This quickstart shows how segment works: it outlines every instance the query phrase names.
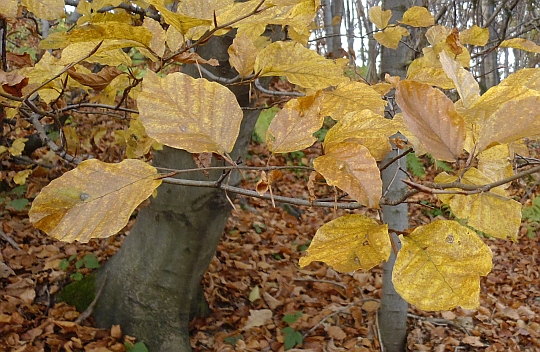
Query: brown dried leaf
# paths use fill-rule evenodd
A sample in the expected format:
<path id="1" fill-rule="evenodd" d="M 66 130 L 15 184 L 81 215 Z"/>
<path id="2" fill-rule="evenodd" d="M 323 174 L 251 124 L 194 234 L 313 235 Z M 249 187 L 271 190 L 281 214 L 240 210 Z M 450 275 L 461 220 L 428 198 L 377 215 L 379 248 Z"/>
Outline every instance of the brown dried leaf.
<path id="1" fill-rule="evenodd" d="M 123 73 L 115 67 L 107 66 L 98 73 L 92 73 L 86 74 L 82 73 L 78 73 L 74 67 L 67 71 L 68 75 L 75 80 L 83 85 L 90 87 L 97 91 L 100 91 L 106 88 L 111 82 L 115 78 L 119 75 Z"/>

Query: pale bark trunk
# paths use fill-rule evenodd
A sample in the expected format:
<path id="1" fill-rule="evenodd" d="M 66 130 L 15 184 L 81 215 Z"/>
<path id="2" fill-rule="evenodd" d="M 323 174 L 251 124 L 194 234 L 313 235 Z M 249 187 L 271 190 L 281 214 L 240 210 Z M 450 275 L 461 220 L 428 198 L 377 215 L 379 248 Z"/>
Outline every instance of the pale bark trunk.
<path id="1" fill-rule="evenodd" d="M 120 324 L 123 332 L 135 337 L 146 344 L 151 352 L 190 352 L 189 331 L 190 314 L 199 303 L 201 294 L 200 285 L 201 279 L 213 256 L 231 209 L 223 191 L 164 184 L 158 188 L 158 195 L 138 216 L 137 221 L 120 250 L 100 271 L 96 285 L 97 289 L 104 281 L 104 288 L 94 314 L 100 327 L 109 327 L 113 324 Z M 232 36 L 216 37 L 198 52 L 205 58 L 217 58 L 221 65 L 212 72 L 218 76 L 234 75 L 231 69 L 223 68 L 227 63 L 227 47 L 232 43 Z M 154 165 L 168 168 L 181 169 L 196 167 L 190 153 L 165 147 L 163 151 L 155 153 Z M 249 112 L 244 114 L 241 133 L 232 157 L 245 154 L 258 112 Z M 248 104 L 248 87 L 237 87 L 236 94 L 242 107 Z M 200 172 L 181 175 L 184 178 L 209 180 Z M 220 172 L 213 172 L 208 179 L 215 180 L 220 176 Z M 239 181 L 237 176 L 230 184 Z M 199 76 L 195 69 L 193 76 Z"/>
<path id="2" fill-rule="evenodd" d="M 395 256 L 393 252 L 389 260 L 384 264 L 382 297 L 378 315 L 378 319 L 382 342 L 385 352 L 400 352 L 405 350 L 407 331 L 407 315 L 408 305 L 395 290 L 392 281 L 392 274 L 395 261 Z M 406 64 L 408 60 L 408 48 L 401 43 L 396 51 L 382 47 L 381 54 L 381 74 L 383 78 L 385 73 L 395 76 L 406 77 Z M 398 162 L 382 171 L 383 188 L 388 190 L 386 196 L 390 199 L 398 199 L 406 192 L 407 188 L 401 180 L 406 178 L 406 174 L 399 170 L 399 163 L 404 163 L 402 158 Z M 388 224 L 391 229 L 404 230 L 408 228 L 408 208 L 406 204 L 401 204 L 397 206 L 382 206 L 383 221 Z M 403 17 L 403 13 L 411 4 L 402 0 L 385 0 L 382 8 L 392 10 L 392 22 Z M 400 247 L 399 240 L 396 235 L 392 234 L 395 244 Z M 387 155 L 386 160 L 396 156 L 396 150 Z M 401 165 L 403 169 L 407 165 Z"/>

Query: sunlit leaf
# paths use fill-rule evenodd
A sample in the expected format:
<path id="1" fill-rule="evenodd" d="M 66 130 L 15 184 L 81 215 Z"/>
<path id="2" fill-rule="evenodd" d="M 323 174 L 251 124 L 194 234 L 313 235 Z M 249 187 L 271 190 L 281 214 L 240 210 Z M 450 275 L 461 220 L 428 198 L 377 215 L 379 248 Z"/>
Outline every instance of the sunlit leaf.
<path id="1" fill-rule="evenodd" d="M 369 9 L 369 20 L 379 29 L 383 29 L 387 26 L 392 14 L 391 10 L 385 10 L 384 12 L 380 6 L 374 6 Z"/>
<path id="2" fill-rule="evenodd" d="M 402 247 L 397 256 L 392 277 L 395 289 L 405 300 L 423 310 L 449 310 L 459 306 L 469 310 L 479 307 L 480 276 L 486 276 L 492 269 L 492 253 L 489 247 L 482 242 L 476 233 L 454 221 L 444 220 L 438 220 L 426 225 L 417 227 L 409 236 L 400 235 Z"/>
<path id="3" fill-rule="evenodd" d="M 448 36 L 452 31 L 452 29 L 444 26 L 438 25 L 428 28 L 425 35 L 429 43 L 433 46 L 435 46 L 440 43 L 445 42 Z"/>
<path id="4" fill-rule="evenodd" d="M 23 185 L 25 184 L 28 177 L 33 171 L 32 169 L 28 169 L 24 170 L 17 172 L 13 178 L 13 182 L 17 184 L 18 185 Z"/>
<path id="5" fill-rule="evenodd" d="M 145 17 L 143 24 L 143 27 L 148 29 L 152 34 L 152 38 L 150 42 L 149 47 L 158 57 L 162 57 L 164 55 L 165 49 L 166 32 L 163 29 L 159 22 L 149 17 Z"/>
<path id="6" fill-rule="evenodd" d="M 424 147 L 432 154 L 434 158 L 445 161 L 454 161 L 462 153 L 465 139 L 465 130 L 463 118 L 457 113 L 451 100 L 447 97 L 439 90 L 430 86 L 412 81 L 400 81 L 396 90 L 396 101 L 402 110 L 404 121 L 407 127 L 421 142 Z"/>
<path id="7" fill-rule="evenodd" d="M 8 149 L 11 155 L 16 156 L 20 156 L 24 150 L 25 144 L 28 140 L 28 138 L 18 138 L 13 141 L 11 145 Z"/>
<path id="8" fill-rule="evenodd" d="M 500 45 L 500 47 L 505 48 L 505 47 L 518 49 L 534 53 L 540 53 L 540 46 L 535 43 L 532 41 L 526 39 L 520 38 L 512 38 L 514 39 L 504 40 Z"/>
<path id="9" fill-rule="evenodd" d="M 369 109 L 377 113 L 382 114 L 386 103 L 381 97 L 381 95 L 370 86 L 360 82 L 341 83 L 334 90 L 326 91 L 324 93 L 323 105 L 321 113 L 324 116 L 330 116 L 336 120 L 340 120 L 346 113 L 360 111 L 365 109 Z"/>
<path id="10" fill-rule="evenodd" d="M 347 80 L 343 75 L 343 69 L 334 60 L 326 59 L 312 50 L 308 49 L 301 45 L 292 41 L 286 42 L 279 41 L 271 44 L 267 47 L 260 51 L 255 63 L 255 73 L 261 76 L 286 76 L 291 83 L 300 85 L 305 88 L 309 88 L 317 90 L 327 88 L 328 86 L 337 85 Z"/>
<path id="11" fill-rule="evenodd" d="M 478 147 L 479 151 L 483 150 L 491 144 L 496 142 L 502 144 L 512 142 L 525 137 L 529 137 L 540 134 L 540 97 L 536 96 L 519 98 L 509 101 L 503 104 L 488 118 L 481 124 L 481 128 L 479 132 Z"/>
<path id="12" fill-rule="evenodd" d="M 35 17 L 42 18 L 48 20 L 56 20 L 63 17 L 65 11 L 64 7 L 65 5 L 63 0 L 21 0 L 21 5 L 25 6 L 30 12 L 34 13 Z M 5 0 L 2 2 L 16 2 L 13 0 Z"/>
<path id="13" fill-rule="evenodd" d="M 141 121 L 150 137 L 161 143 L 175 148 L 184 149 L 192 153 L 213 152 L 219 154 L 231 152 L 238 135 L 243 114 L 234 94 L 228 89 L 216 83 L 203 79 L 195 79 L 185 74 L 178 72 L 170 74 L 163 78 L 158 77 L 154 72 L 148 71 L 143 81 L 142 91 L 137 98 Z"/>
<path id="14" fill-rule="evenodd" d="M 3 1 L 1 2 L 0 3 L 0 14 L 3 16 L 10 18 L 14 18 L 17 16 L 18 6 L 17 1 Z M 63 4 L 63 1 L 59 1 L 62 2 Z"/>
<path id="15" fill-rule="evenodd" d="M 399 127 L 393 120 L 386 119 L 382 116 L 375 113 L 369 110 L 363 110 L 358 112 L 345 115 L 342 119 L 327 132 L 324 143 L 325 152 L 331 152 L 334 146 L 338 145 L 343 142 L 355 142 L 365 146 L 376 160 L 382 160 L 391 149 L 389 137 L 397 132 Z"/>
<path id="16" fill-rule="evenodd" d="M 70 242 L 74 241 L 87 242 L 92 238 L 103 238 L 111 236 L 121 230 L 127 223 L 132 213 L 139 204 L 151 195 L 154 190 L 161 184 L 161 180 L 157 179 L 157 170 L 151 166 L 139 160 L 127 159 L 117 164 L 107 164 L 95 159 L 91 159 L 82 162 L 77 168 L 64 174 L 42 189 L 41 193 L 34 199 L 29 215 L 31 222 L 50 236 L 60 240 Z"/>
<path id="17" fill-rule="evenodd" d="M 409 25 L 415 27 L 428 27 L 434 25 L 434 18 L 427 8 L 419 6 L 414 6 L 405 11 L 402 21 L 398 21 L 402 24 Z"/>
<path id="18" fill-rule="evenodd" d="M 201 19 L 188 16 L 179 13 L 175 13 L 169 10 L 163 5 L 163 1 L 157 0 L 144 0 L 155 7 L 160 13 L 163 17 L 166 22 L 171 25 L 175 27 L 182 35 L 186 35 L 189 29 L 199 26 L 212 26 L 213 21 L 209 19 Z"/>
<path id="19" fill-rule="evenodd" d="M 474 24 L 471 28 L 465 30 L 460 33 L 460 41 L 463 45 L 468 44 L 478 46 L 485 46 L 489 39 L 489 28 L 481 28 Z"/>
<path id="20" fill-rule="evenodd" d="M 443 50 L 440 54 L 440 60 L 443 69 L 447 75 L 453 82 L 462 100 L 464 107 L 468 108 L 478 100 L 480 96 L 480 89 L 478 84 L 472 74 L 466 70 L 458 63 L 454 60 Z"/>
<path id="21" fill-rule="evenodd" d="M 99 45 L 100 45 L 97 51 L 89 57 L 84 60 L 84 61 L 92 63 L 99 63 L 102 65 L 117 66 L 121 64 L 131 66 L 132 62 L 130 57 L 121 49 L 125 44 L 120 41 L 111 40 L 104 42 L 96 41 L 80 42 L 71 44 L 62 50 L 61 57 L 57 62 L 58 65 L 66 65 L 77 62 L 86 57 Z"/>
<path id="22" fill-rule="evenodd" d="M 229 61 L 234 68 L 236 69 L 240 76 L 245 77 L 251 74 L 253 70 L 258 52 L 258 50 L 253 42 L 249 36 L 245 33 L 241 33 L 236 36 L 233 41 L 232 45 L 228 48 L 229 57 Z"/>
<path id="23" fill-rule="evenodd" d="M 320 113 L 322 102 L 322 95 L 320 92 L 314 95 L 290 100 L 276 115 L 272 120 L 268 128 L 266 138 L 268 149 L 274 153 L 280 153 L 291 152 L 304 149 L 310 146 L 318 139 L 312 135 L 320 129 L 324 121 L 324 117 Z"/>
<path id="24" fill-rule="evenodd" d="M 521 221 L 521 205 L 520 203 L 508 198 L 504 189 L 497 187 L 488 192 L 484 192 L 477 194 L 468 195 L 452 194 L 439 194 L 438 197 L 444 203 L 449 205 L 456 217 L 463 219 L 468 219 L 468 225 L 491 236 L 504 239 L 509 238 L 516 240 Z M 493 180 L 484 175 L 477 168 L 470 168 L 463 176 L 461 182 L 465 184 L 476 185 L 485 185 L 493 182 Z M 451 176 L 442 171 L 435 179 L 436 183 L 447 183 L 457 181 L 457 176 Z"/>
<path id="25" fill-rule="evenodd" d="M 377 265 L 384 260 L 388 260 L 392 248 L 389 237 L 387 224 L 379 225 L 374 219 L 358 214 L 353 214 L 340 217 L 325 224 L 318 229 L 307 251 L 307 256 L 300 259 L 299 265 L 303 267 L 309 264 L 313 261 L 321 261 L 331 266 L 336 270 L 340 272 L 350 272 L 358 270 L 368 270 Z"/>
<path id="26" fill-rule="evenodd" d="M 330 186 L 336 186 L 349 194 L 349 196 L 361 204 L 378 209 L 378 203 L 382 193 L 382 183 L 376 161 L 365 146 L 352 142 L 345 142 L 334 146 L 324 155 L 319 157 L 314 160 L 314 167 L 319 173 L 323 175 Z"/>
<path id="27" fill-rule="evenodd" d="M 68 32 L 54 32 L 40 42 L 39 47 L 42 49 L 62 49 L 73 43 L 102 41 L 107 40 L 114 40 L 120 47 L 141 46 L 149 46 L 152 39 L 152 33 L 146 28 L 139 26 L 133 26 L 128 24 L 117 22 L 104 22 L 102 23 L 93 23 L 78 27 Z M 113 48 L 109 47 L 109 50 Z"/>
<path id="28" fill-rule="evenodd" d="M 392 27 L 388 27 L 381 32 L 376 32 L 373 36 L 380 44 L 386 47 L 393 49 L 397 49 L 399 43 L 403 36 L 407 36 L 410 34 L 408 30 L 400 26 L 396 26 Z"/>
<path id="29" fill-rule="evenodd" d="M 498 181 L 504 179 L 513 175 L 513 167 L 508 144 L 502 144 L 491 147 L 485 150 L 477 156 L 478 162 L 478 169 L 485 175 L 493 181 Z M 507 183 L 504 187 L 509 187 L 511 183 Z"/>

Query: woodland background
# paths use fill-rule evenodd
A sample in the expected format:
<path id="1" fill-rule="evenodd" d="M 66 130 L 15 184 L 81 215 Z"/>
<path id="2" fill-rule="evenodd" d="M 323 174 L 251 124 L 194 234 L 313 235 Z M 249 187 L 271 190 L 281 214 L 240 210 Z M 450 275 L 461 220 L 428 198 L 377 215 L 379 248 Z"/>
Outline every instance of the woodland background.
<path id="1" fill-rule="evenodd" d="M 299 351 L 380 351 L 376 313 L 381 291 L 381 269 L 342 275 L 319 262 L 301 270 L 296 264 L 318 228 L 335 217 L 333 210 L 278 205 L 275 209 L 268 201 L 240 197 L 235 201 L 238 207 L 229 219 L 216 254 L 204 278 L 205 295 L 211 308 L 208 317 L 194 319 L 191 325 L 191 345 L 195 351 L 279 351 L 287 339 L 297 339 Z M 104 351 L 145 350 L 142 345 L 134 345 L 136 337 L 125 336 L 119 326 L 106 330 L 94 328 L 92 317 L 76 323 L 81 313 L 72 305 L 57 302 L 59 291 L 78 277 L 91 275 L 97 261 L 102 265 L 116 252 L 129 232 L 134 220 L 119 234 L 108 239 L 91 241 L 87 244 L 68 244 L 56 241 L 34 229 L 28 220 L 29 199 L 45 185 L 69 169 L 59 158 L 53 163 L 36 161 L 48 151 L 43 148 L 13 156 L 4 152 L 0 157 L 2 168 L 1 203 L 2 219 L 0 260 L 6 265 L 0 268 L 0 348 L 9 351 L 73 350 Z M 540 176 L 535 174 L 510 186 L 513 198 L 529 206 L 517 243 L 486 239 L 494 254 L 494 270 L 482 280 L 481 307 L 474 311 L 458 310 L 432 314 L 410 307 L 407 347 L 412 350 L 456 351 L 535 351 L 540 349 L 540 275 L 538 271 L 538 229 L 540 218 L 540 198 L 536 198 Z M 471 72 L 479 79 L 484 90 L 496 84 L 511 73 L 525 67 L 539 67 L 540 55 L 507 48 L 499 51 L 491 50 L 504 39 L 519 37 L 539 43 L 540 5 L 537 1 L 425 1 L 424 5 L 435 15 L 438 24 L 465 29 L 472 23 L 491 28 L 490 44 L 472 54 Z M 374 28 L 367 19 L 368 8 L 381 4 L 377 1 L 325 0 L 317 19 L 320 28 L 314 32 L 310 45 L 329 58 L 348 58 L 368 81 L 377 81 L 379 45 L 371 38 Z M 123 159 L 125 148 L 110 131 L 127 127 L 127 121 L 100 112 L 81 109 L 74 113 L 78 121 L 79 150 L 108 163 Z M 47 23 L 23 12 L 17 22 L 7 27 L 7 50 L 34 62 L 43 53 L 37 47 L 40 36 L 46 36 Z M 410 204 L 411 227 L 445 217 L 445 213 L 433 207 L 437 199 L 422 197 L 423 204 Z M 285 176 L 274 184 L 274 190 L 294 196 L 306 193 L 300 181 L 308 176 L 299 171 Z M 280 165 L 307 164 L 322 148 L 319 142 L 309 149 L 278 157 Z M 247 165 L 262 166 L 269 155 L 255 134 L 250 147 Z M 410 167 L 417 178 L 430 179 L 438 166 L 425 157 Z M 252 96 L 258 106 L 283 104 L 283 96 L 255 90 Z M 26 132 L 11 129 L 3 115 L 3 144 Z M 295 86 L 275 78 L 268 87 L 273 91 L 291 92 Z M 20 186 L 14 176 L 29 165 L 35 166 L 31 176 Z M 540 146 L 533 139 L 527 144 L 532 157 L 540 158 Z M 249 189 L 255 186 L 257 175 L 248 172 L 242 186 Z M 422 45 L 420 36 L 411 36 L 406 44 L 414 49 Z M 69 94 L 73 104 L 88 98 L 74 91 Z M 270 323 L 261 324 L 271 309 Z M 320 188 L 321 195 L 329 191 Z"/>

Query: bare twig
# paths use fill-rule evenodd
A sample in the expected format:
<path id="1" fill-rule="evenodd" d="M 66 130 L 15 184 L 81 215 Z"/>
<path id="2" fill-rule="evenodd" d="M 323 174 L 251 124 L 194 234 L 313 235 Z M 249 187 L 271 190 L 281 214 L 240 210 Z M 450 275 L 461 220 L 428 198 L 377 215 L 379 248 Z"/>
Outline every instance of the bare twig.
<path id="1" fill-rule="evenodd" d="M 306 94 L 299 92 L 277 91 L 275 91 L 264 88 L 260 83 L 258 78 L 255 81 L 255 87 L 262 92 L 266 94 L 272 95 L 283 96 L 293 96 L 302 97 Z"/>
<path id="2" fill-rule="evenodd" d="M 435 325 L 449 325 L 457 328 L 464 333 L 468 335 L 470 335 L 470 333 L 466 328 L 459 324 L 451 320 L 440 318 L 431 318 L 419 316 L 414 314 L 409 313 L 406 315 L 410 318 L 429 322 Z"/>
<path id="3" fill-rule="evenodd" d="M 21 247 L 10 237 L 2 230 L 0 228 L 0 234 L 10 245 L 18 250 L 21 250 Z"/>
<path id="4" fill-rule="evenodd" d="M 76 324 L 80 324 L 92 314 L 95 306 L 96 305 L 98 300 L 102 293 L 102 292 L 107 280 L 108 274 L 105 274 L 105 276 L 101 285 L 94 299 L 86 309 L 75 321 Z"/>

